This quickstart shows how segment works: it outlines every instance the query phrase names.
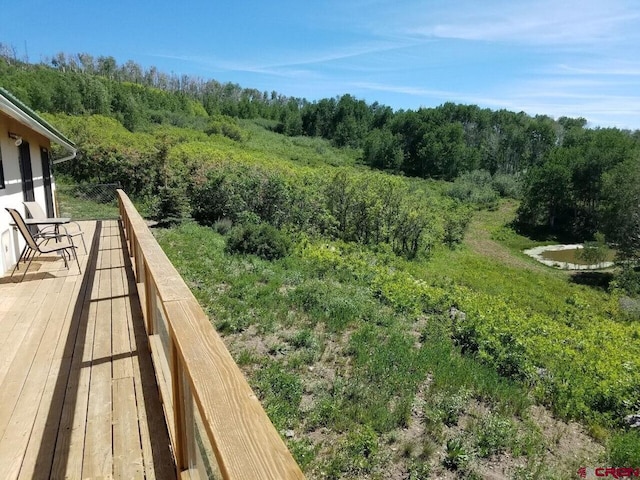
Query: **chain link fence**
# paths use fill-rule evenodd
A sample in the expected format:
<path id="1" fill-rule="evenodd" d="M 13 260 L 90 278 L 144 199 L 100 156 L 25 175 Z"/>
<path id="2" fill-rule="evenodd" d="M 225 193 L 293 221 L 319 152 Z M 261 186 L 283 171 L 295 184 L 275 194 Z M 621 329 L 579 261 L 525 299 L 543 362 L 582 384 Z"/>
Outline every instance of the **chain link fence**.
<path id="1" fill-rule="evenodd" d="M 58 206 L 59 217 L 70 217 L 76 220 L 100 220 L 117 219 L 119 215 L 116 190 L 122 187 L 117 183 L 109 184 L 56 184 L 56 199 Z"/>

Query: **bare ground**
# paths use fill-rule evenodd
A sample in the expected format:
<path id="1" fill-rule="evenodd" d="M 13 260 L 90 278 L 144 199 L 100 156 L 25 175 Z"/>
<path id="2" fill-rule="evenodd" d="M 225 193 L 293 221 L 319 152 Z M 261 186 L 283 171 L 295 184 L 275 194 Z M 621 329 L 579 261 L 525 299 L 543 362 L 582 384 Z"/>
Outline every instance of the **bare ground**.
<path id="1" fill-rule="evenodd" d="M 425 409 L 430 393 L 431 376 L 429 374 L 416 393 L 407 427 L 390 433 L 381 437 L 381 464 L 376 473 L 362 478 L 379 478 L 387 480 L 401 480 L 409 478 L 411 464 L 416 461 L 429 463 L 429 478 L 448 480 L 468 477 L 472 471 L 476 478 L 503 480 L 514 478 L 574 478 L 579 467 L 601 464 L 605 450 L 603 446 L 591 438 L 579 423 L 559 421 L 543 406 L 532 406 L 526 416 L 539 430 L 544 446 L 543 451 L 528 458 L 524 456 L 515 457 L 508 452 L 485 459 L 473 458 L 465 472 L 448 470 L 444 465 L 447 439 L 464 435 L 471 424 L 491 412 L 490 407 L 473 399 L 469 401 L 457 424 L 450 427 L 443 426 L 442 433 L 434 437 L 425 426 Z M 348 340 L 348 334 L 338 338 L 327 337 L 318 361 L 308 367 L 301 375 L 305 387 L 301 407 L 302 411 L 311 411 L 315 396 L 330 386 L 338 373 L 345 369 L 343 349 Z M 288 355 L 288 351 L 274 350 L 271 346 L 285 340 L 292 332 L 283 330 L 263 337 L 253 325 L 242 333 L 225 336 L 225 341 L 233 353 L 248 350 L 257 357 L 277 358 Z M 320 428 L 309 432 L 298 431 L 285 433 L 292 438 L 305 438 L 318 448 L 319 459 L 330 452 L 342 436 L 329 428 Z M 319 471 L 310 471 L 307 476 L 310 480 L 323 478 Z M 524 420 L 513 417 L 514 424 L 520 425 Z M 245 366 L 245 373 L 250 374 L 251 366 Z"/>

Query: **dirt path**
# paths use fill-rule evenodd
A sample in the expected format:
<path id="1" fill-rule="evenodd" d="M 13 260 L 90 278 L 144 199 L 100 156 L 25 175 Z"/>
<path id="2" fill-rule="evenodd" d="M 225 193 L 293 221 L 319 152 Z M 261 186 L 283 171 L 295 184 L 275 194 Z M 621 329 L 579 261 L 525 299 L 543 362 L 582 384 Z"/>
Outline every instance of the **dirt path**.
<path id="1" fill-rule="evenodd" d="M 477 212 L 474 216 L 465 235 L 464 243 L 468 246 L 475 252 L 479 254 L 496 260 L 510 267 L 516 268 L 520 268 L 541 273 L 549 273 L 550 269 L 535 262 L 533 262 L 523 256 L 519 256 L 503 245 L 491 238 L 491 233 L 490 229 L 496 229 L 503 225 L 507 224 L 515 218 L 515 204 L 510 202 L 505 202 L 495 211 L 485 211 Z"/>

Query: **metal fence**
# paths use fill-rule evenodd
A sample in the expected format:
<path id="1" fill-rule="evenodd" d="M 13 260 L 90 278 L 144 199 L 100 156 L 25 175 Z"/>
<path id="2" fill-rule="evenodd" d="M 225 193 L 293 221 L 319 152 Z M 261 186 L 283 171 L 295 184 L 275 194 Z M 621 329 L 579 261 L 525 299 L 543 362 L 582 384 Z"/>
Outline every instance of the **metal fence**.
<path id="1" fill-rule="evenodd" d="M 76 220 L 97 220 L 118 219 L 119 213 L 116 190 L 121 187 L 116 183 L 110 184 L 56 184 L 56 199 L 58 207 L 59 216 L 64 217 L 70 217 Z"/>

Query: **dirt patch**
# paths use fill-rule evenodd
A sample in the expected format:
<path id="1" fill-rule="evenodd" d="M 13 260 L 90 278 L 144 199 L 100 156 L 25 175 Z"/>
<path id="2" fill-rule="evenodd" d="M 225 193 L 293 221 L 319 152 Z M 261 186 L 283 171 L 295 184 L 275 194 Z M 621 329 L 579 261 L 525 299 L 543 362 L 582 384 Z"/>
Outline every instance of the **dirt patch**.
<path id="1" fill-rule="evenodd" d="M 444 462 L 447 452 L 447 440 L 454 438 L 472 440 L 473 424 L 493 413 L 489 406 L 472 398 L 454 426 L 444 427 L 437 439 L 426 432 L 424 412 L 428 401 L 430 378 L 420 387 L 413 403 L 410 423 L 406 428 L 395 433 L 394 443 L 389 446 L 390 456 L 383 473 L 384 477 L 393 480 L 407 479 L 411 462 L 417 459 L 429 462 L 430 478 L 449 480 L 463 478 L 471 472 L 478 478 L 497 480 L 505 480 L 513 478 L 527 478 L 536 471 L 540 473 L 537 478 L 546 478 L 550 476 L 562 478 L 573 478 L 579 467 L 602 464 L 605 451 L 604 447 L 589 436 L 580 424 L 573 422 L 564 422 L 555 418 L 548 410 L 541 406 L 533 406 L 528 413 L 527 420 L 512 418 L 521 435 L 525 430 L 523 421 L 532 422 L 539 429 L 540 451 L 528 457 L 523 455 L 515 456 L 509 451 L 486 458 L 480 458 L 474 455 L 464 472 L 446 469 Z M 428 443 L 432 450 L 426 459 L 423 450 Z"/>
<path id="2" fill-rule="evenodd" d="M 223 337 L 223 341 L 232 353 L 232 354 L 236 354 L 243 350 L 249 351 L 255 355 L 260 357 L 268 355 L 269 349 L 268 343 L 269 339 L 261 336 L 256 326 L 252 325 L 240 333 L 234 334 L 228 334 Z"/>
<path id="3" fill-rule="evenodd" d="M 540 429 L 546 441 L 548 449 L 545 459 L 547 463 L 558 468 L 567 468 L 572 465 L 587 466 L 599 464 L 603 459 L 605 452 L 605 447 L 589 436 L 583 426 L 575 422 L 564 422 L 553 417 L 549 411 L 541 406 L 532 406 L 531 411 L 531 418 Z"/>
<path id="4" fill-rule="evenodd" d="M 506 247 L 491 238 L 490 232 L 483 228 L 479 221 L 473 219 L 463 242 L 476 253 L 498 261 L 506 266 L 540 272 L 545 271 L 543 266 L 533 263 L 524 258 L 519 257 Z"/>
<path id="5" fill-rule="evenodd" d="M 514 219 L 516 208 L 513 203 L 505 202 L 495 211 L 487 211 L 477 212 L 472 219 L 465 235 L 464 242 L 471 250 L 478 254 L 495 260 L 509 267 L 523 269 L 538 272 L 547 272 L 549 271 L 542 265 L 530 260 L 526 256 L 515 253 L 500 243 L 491 238 L 491 229 L 498 229 L 507 224 Z"/>
<path id="6" fill-rule="evenodd" d="M 424 409 L 426 402 L 425 397 L 428 391 L 432 378 L 430 374 L 423 384 L 419 387 L 413 402 L 411 410 L 411 416 L 407 428 L 399 431 L 394 443 L 390 448 L 393 460 L 390 463 L 388 468 L 385 472 L 385 478 L 392 480 L 399 480 L 406 479 L 409 473 L 409 468 L 408 463 L 412 455 L 420 454 L 419 448 L 424 444 L 425 440 Z"/>

